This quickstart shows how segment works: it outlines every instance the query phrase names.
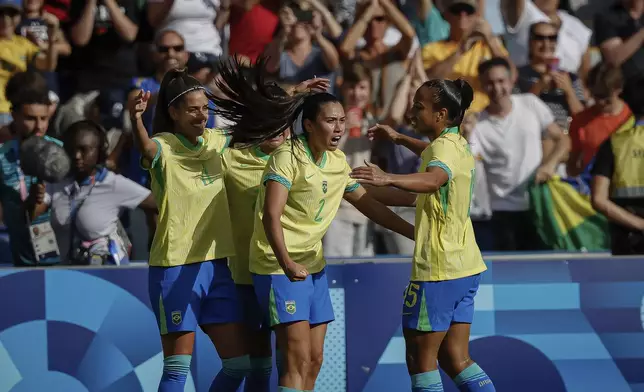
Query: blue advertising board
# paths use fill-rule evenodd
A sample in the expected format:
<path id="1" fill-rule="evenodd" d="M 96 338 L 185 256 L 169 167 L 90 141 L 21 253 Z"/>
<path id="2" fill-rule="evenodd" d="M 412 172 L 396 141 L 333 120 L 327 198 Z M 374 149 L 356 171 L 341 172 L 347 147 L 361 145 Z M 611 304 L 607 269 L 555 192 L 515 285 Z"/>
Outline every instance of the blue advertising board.
<path id="1" fill-rule="evenodd" d="M 644 392 L 644 260 L 631 258 L 589 258 L 571 259 L 562 257 L 545 259 L 490 261 L 478 293 L 472 330 L 471 355 L 491 377 L 498 391 L 579 391 Z M 65 391 L 103 391 L 156 392 L 163 360 L 155 319 L 148 302 L 146 267 L 54 269 L 0 269 L 0 392 Z M 329 280 L 336 319 L 329 328 L 325 349 L 325 362 L 315 391 L 323 392 L 386 392 L 411 390 L 407 374 L 400 320 L 403 293 L 410 271 L 409 264 L 384 260 L 329 266 Z M 221 365 L 214 349 L 205 335 L 199 332 L 186 392 L 206 391 Z M 444 378 L 445 391 L 456 391 L 448 379 Z"/>

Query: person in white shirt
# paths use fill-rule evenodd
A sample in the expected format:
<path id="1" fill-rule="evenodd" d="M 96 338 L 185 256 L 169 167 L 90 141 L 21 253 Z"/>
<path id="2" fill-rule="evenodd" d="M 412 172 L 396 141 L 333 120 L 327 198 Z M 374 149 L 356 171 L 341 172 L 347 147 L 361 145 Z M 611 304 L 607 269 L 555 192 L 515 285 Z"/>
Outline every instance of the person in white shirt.
<path id="1" fill-rule="evenodd" d="M 508 61 L 502 58 L 494 58 L 480 64 L 479 69 L 481 85 L 490 99 L 490 105 L 481 113 L 470 138 L 472 153 L 482 161 L 489 188 L 489 200 L 493 215 L 489 225 L 494 229 L 494 250 L 539 250 L 542 246 L 531 219 L 527 186 L 533 181 L 543 183 L 555 174 L 557 167 L 566 157 L 570 147 L 569 139 L 555 122 L 552 112 L 539 98 L 532 94 L 522 94 L 512 95 L 511 67 Z"/>
<path id="2" fill-rule="evenodd" d="M 559 27 L 556 55 L 559 60 L 559 68 L 564 71 L 577 74 L 584 80 L 591 67 L 591 60 L 589 48 L 592 31 L 577 18 L 558 8 L 561 0 L 501 0 L 501 11 L 508 33 L 505 38 L 506 46 L 512 61 L 518 68 L 528 63 L 528 54 L 530 30 L 530 26 L 536 23 L 543 22 L 551 23 Z"/>

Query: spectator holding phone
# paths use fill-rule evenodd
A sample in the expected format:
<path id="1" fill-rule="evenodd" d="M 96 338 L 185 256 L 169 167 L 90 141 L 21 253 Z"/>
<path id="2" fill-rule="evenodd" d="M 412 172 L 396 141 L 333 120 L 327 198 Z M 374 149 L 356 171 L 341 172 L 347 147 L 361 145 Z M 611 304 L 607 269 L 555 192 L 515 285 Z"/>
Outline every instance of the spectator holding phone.
<path id="1" fill-rule="evenodd" d="M 580 79 L 576 74 L 565 71 L 560 68 L 560 59 L 556 57 L 556 45 L 559 33 L 557 26 L 548 22 L 537 22 L 530 27 L 529 56 L 529 63 L 518 68 L 518 78 L 516 88 L 520 93 L 532 93 L 542 99 L 554 114 L 556 123 L 563 129 L 568 129 L 570 117 L 584 110 L 584 90 Z"/>

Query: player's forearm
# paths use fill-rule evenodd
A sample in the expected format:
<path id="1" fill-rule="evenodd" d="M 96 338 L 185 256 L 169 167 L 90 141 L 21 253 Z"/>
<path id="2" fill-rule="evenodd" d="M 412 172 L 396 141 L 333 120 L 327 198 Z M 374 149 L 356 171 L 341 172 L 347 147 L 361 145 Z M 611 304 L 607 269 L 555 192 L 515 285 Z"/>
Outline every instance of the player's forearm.
<path id="1" fill-rule="evenodd" d="M 416 155 L 420 156 L 430 143 L 402 134 L 398 134 L 394 139 L 394 143 L 402 146 L 410 150 L 416 154 Z"/>
<path id="2" fill-rule="evenodd" d="M 354 205 L 361 213 L 374 222 L 386 228 L 402 235 L 414 241 L 414 227 L 396 214 L 384 205 L 373 198 L 367 193 L 356 203 Z"/>
<path id="3" fill-rule="evenodd" d="M 281 225 L 281 221 L 279 216 L 276 217 L 269 213 L 265 212 L 262 221 L 267 239 L 279 264 L 282 269 L 286 270 L 286 265 L 290 259 L 285 243 L 283 229 Z"/>
<path id="4" fill-rule="evenodd" d="M 152 163 L 157 154 L 158 150 L 158 145 L 150 138 L 141 118 L 132 117 L 131 119 L 133 124 L 133 133 L 135 144 L 142 155 L 146 160 Z"/>
<path id="5" fill-rule="evenodd" d="M 425 172 L 417 173 L 398 175 L 390 174 L 389 176 L 388 185 L 402 190 L 419 194 L 430 194 L 435 192 L 443 185 L 437 177 L 431 173 Z"/>
<path id="6" fill-rule="evenodd" d="M 400 206 L 411 207 L 415 205 L 416 201 L 416 195 L 412 193 L 392 187 L 378 187 L 367 185 L 363 185 L 365 189 L 370 196 L 379 202 L 387 206 Z"/>

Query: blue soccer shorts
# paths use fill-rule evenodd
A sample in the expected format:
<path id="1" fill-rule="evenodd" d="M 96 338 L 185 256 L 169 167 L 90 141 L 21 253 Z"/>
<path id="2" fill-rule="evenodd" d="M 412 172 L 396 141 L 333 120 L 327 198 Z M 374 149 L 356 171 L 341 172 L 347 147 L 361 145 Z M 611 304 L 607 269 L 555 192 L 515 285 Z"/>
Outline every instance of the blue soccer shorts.
<path id="1" fill-rule="evenodd" d="M 244 324 L 248 326 L 252 330 L 257 331 L 264 328 L 268 328 L 268 324 L 265 320 L 262 310 L 258 302 L 253 285 L 245 284 L 237 284 L 236 286 L 238 299 L 240 304 Z"/>
<path id="2" fill-rule="evenodd" d="M 328 323 L 334 320 L 334 314 L 329 291 L 326 270 L 309 275 L 304 281 L 291 282 L 287 276 L 279 274 L 271 275 L 261 275 L 253 274 L 253 281 L 257 298 L 260 306 L 269 326 L 273 327 L 280 324 L 301 321 L 307 321 L 312 325 Z"/>
<path id="3" fill-rule="evenodd" d="M 237 295 L 237 291 L 225 258 L 215 260 L 170 267 L 149 267 L 149 289 L 150 301 L 158 323 L 161 335 L 174 332 L 194 332 L 201 325 L 241 322 L 242 316 Z"/>
<path id="4" fill-rule="evenodd" d="M 432 332 L 447 331 L 452 323 L 472 323 L 474 310 L 474 298 L 478 290 L 480 279 L 480 273 L 472 276 L 451 280 L 425 282 L 427 281 L 411 281 L 405 290 L 403 303 L 402 322 L 402 327 L 425 332 Z"/>

